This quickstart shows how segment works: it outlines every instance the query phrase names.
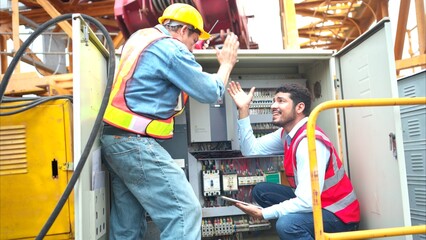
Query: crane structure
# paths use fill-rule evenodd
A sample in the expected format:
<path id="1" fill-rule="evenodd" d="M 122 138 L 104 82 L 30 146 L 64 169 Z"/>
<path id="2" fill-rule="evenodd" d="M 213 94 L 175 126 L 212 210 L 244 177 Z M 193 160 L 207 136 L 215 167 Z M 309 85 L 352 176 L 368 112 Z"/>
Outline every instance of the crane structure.
<path id="1" fill-rule="evenodd" d="M 247 25 L 247 17 L 237 0 L 218 0 L 214 1 L 188 0 L 183 0 L 179 1 L 173 1 L 191 5 L 198 9 L 202 15 L 204 20 L 204 28 L 213 35 L 211 42 L 212 45 L 224 42 L 220 36 L 220 32 L 229 29 L 239 36 L 240 46 L 243 49 L 257 48 L 256 43 L 250 43 Z M 115 1 L 114 13 L 119 27 L 125 38 L 127 38 L 134 32 L 139 29 L 154 26 L 158 23 L 158 19 L 164 10 L 170 3 L 169 1 L 153 0 L 134 0 L 130 1 L 122 0 Z"/>
<path id="2" fill-rule="evenodd" d="M 164 0 L 70 0 L 7 0 L 5 5 L 3 0 L 0 10 L 0 46 L 1 50 L 0 59 L 0 73 L 4 73 L 11 58 L 25 39 L 20 26 L 34 30 L 43 23 L 62 14 L 71 13 L 80 13 L 94 17 L 108 29 L 113 39 L 115 47 L 119 48 L 130 34 L 138 28 L 156 25 L 158 17 L 168 4 L 180 1 Z M 366 31 L 376 22 L 385 17 L 389 17 L 389 0 L 308 0 L 302 1 L 276 0 L 280 4 L 275 13 L 280 15 L 281 23 L 283 49 L 298 49 L 303 48 L 340 50 Z M 406 0 L 400 2 L 398 18 L 390 19 L 397 23 L 397 29 L 394 47 L 396 67 L 398 72 L 405 69 L 422 70 L 426 65 L 426 46 L 425 13 L 424 0 Z M 211 30 L 215 38 L 212 44 L 221 44 L 220 31 L 229 29 L 238 35 L 243 49 L 258 49 L 257 43 L 251 39 L 248 25 L 250 18 L 256 19 L 254 14 L 246 15 L 244 1 L 234 0 L 227 1 L 223 0 L 206 1 L 196 0 L 180 0 L 196 7 L 203 14 L 206 29 Z M 64 77 L 59 75 L 72 73 L 72 66 L 67 66 L 67 71 L 51 76 L 49 81 L 38 79 L 34 80 L 41 86 L 52 84 L 52 89 L 59 93 L 69 92 L 72 81 L 69 75 Z M 20 61 L 34 66 L 43 76 L 48 76 L 58 73 L 54 68 L 48 66 L 34 50 L 29 49 Z M 71 28 L 69 22 L 62 22 L 57 28 L 52 30 L 56 34 L 62 33 L 71 38 Z M 407 21 L 409 16 L 416 18 L 417 22 L 415 27 L 407 30 Z M 21 79 L 20 64 L 16 68 L 14 78 Z M 310 20 L 304 26 L 299 24 L 301 18 Z M 416 11 L 410 13 L 410 6 Z M 62 51 L 70 47 L 63 46 Z M 419 45 L 412 45 L 415 41 Z M 32 90 L 39 89 L 35 86 Z M 21 91 L 17 89 L 15 93 Z"/>

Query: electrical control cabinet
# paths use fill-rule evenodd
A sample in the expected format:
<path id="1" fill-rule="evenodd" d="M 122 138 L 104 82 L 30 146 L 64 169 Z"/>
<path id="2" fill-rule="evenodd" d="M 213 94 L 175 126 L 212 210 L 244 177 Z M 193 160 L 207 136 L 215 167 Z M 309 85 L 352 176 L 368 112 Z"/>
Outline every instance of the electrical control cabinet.
<path id="1" fill-rule="evenodd" d="M 337 99 L 352 99 L 397 97 L 391 42 L 389 20 L 385 19 L 347 47 L 338 53 L 325 50 L 287 50 L 268 52 L 256 50 L 239 50 L 238 61 L 232 73 L 230 81 L 238 81 L 247 93 L 253 85 L 256 89 L 250 111 L 250 119 L 255 136 L 261 136 L 277 129 L 272 123 L 270 108 L 276 88 L 286 82 L 296 82 L 307 86 L 313 94 L 312 109 L 324 102 Z M 399 149 L 403 149 L 402 142 L 397 140 L 398 154 L 388 150 L 388 138 L 377 135 L 363 135 L 369 132 L 393 132 L 399 139 L 401 135 L 398 109 L 393 107 L 386 110 L 378 107 L 367 109 L 331 109 L 321 112 L 316 122 L 326 133 L 337 148 L 343 160 L 361 204 L 362 223 L 360 229 L 368 229 L 401 226 L 409 226 L 411 222 L 408 216 L 407 189 L 403 185 L 405 173 L 399 170 L 405 160 Z M 256 183 L 265 181 L 285 184 L 285 180 L 282 165 L 283 156 L 261 156 L 245 157 L 240 154 L 237 124 L 237 110 L 229 94 L 225 93 L 224 99 L 225 123 L 213 130 L 226 133 L 227 137 L 217 141 L 212 138 L 199 138 L 192 136 L 189 142 L 188 163 L 188 178 L 201 203 L 203 216 L 202 233 L 204 239 L 214 239 L 239 234 L 242 238 L 246 232 L 261 231 L 271 234 L 270 239 L 279 239 L 274 233 L 273 222 L 266 221 L 258 222 L 252 219 L 235 207 L 217 197 L 221 194 L 252 203 L 251 190 Z M 204 129 L 209 129 L 215 122 L 208 120 L 206 114 L 212 106 L 205 104 L 198 104 L 194 109 L 192 103 L 188 113 L 190 133 L 199 128 L 200 124 L 205 124 Z M 215 73 L 219 67 L 214 50 L 195 51 L 196 58 L 205 71 Z M 385 179 L 389 179 L 392 174 L 392 184 L 370 184 L 381 182 Z M 385 119 L 395 119 L 384 124 Z M 235 226 L 231 232 L 229 225 Z M 396 210 L 395 203 L 399 206 Z"/>
<path id="2" fill-rule="evenodd" d="M 202 233 L 205 239 L 223 236 L 225 232 L 216 229 L 226 229 L 225 224 L 235 225 L 234 231 L 225 235 L 238 234 L 247 234 L 253 231 L 262 231 L 266 234 L 271 234 L 270 239 L 278 239 L 271 221 L 264 220 L 260 221 L 253 219 L 231 204 L 217 197 L 223 195 L 247 202 L 253 203 L 251 192 L 255 184 L 262 182 L 286 183 L 283 170 L 283 155 L 259 156 L 242 156 L 238 137 L 237 116 L 238 112 L 229 94 L 225 93 L 224 98 L 226 125 L 221 129 L 214 130 L 228 133 L 228 138 L 223 142 L 197 142 L 193 140 L 190 144 L 189 155 L 189 179 L 202 205 L 203 220 Z M 315 105 L 325 101 L 335 99 L 336 93 L 330 67 L 333 51 L 297 51 L 265 52 L 246 50 L 239 51 L 239 60 L 232 73 L 229 81 L 238 81 L 247 93 L 254 86 L 255 90 L 250 110 L 250 121 L 252 125 L 254 136 L 259 137 L 279 129 L 272 124 L 272 113 L 270 108 L 276 89 L 286 82 L 297 83 L 313 89 L 315 84 L 322 92 L 316 95 L 314 101 Z M 337 125 L 337 111 L 330 111 L 318 119 L 327 133 L 334 142 L 338 144 Z M 202 51 L 195 53 L 198 62 L 202 64 L 204 70 L 214 72 L 218 66 L 214 52 Z M 188 114 L 197 116 L 204 115 L 198 111 L 194 111 L 192 104 Z M 196 110 L 203 109 L 205 113 L 210 106 L 206 104 L 199 104 Z M 206 182 L 215 189 L 214 194 L 206 186 Z M 211 177 L 211 172 L 215 173 L 215 178 Z M 192 120 L 189 124 L 193 124 Z"/>

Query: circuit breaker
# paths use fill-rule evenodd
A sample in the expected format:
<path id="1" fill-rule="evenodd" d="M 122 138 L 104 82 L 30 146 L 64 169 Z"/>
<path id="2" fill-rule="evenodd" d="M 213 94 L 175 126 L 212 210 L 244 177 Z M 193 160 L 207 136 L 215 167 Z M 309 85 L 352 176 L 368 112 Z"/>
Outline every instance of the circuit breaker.
<path id="1" fill-rule="evenodd" d="M 215 196 L 220 195 L 221 189 L 220 178 L 220 174 L 218 170 L 207 170 L 202 172 L 203 194 L 205 196 Z"/>

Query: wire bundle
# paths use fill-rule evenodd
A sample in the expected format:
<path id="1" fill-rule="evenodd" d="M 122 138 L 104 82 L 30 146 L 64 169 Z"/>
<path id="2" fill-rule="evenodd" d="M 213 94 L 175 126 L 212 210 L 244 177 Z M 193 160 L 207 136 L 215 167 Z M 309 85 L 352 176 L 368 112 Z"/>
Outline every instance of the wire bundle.
<path id="1" fill-rule="evenodd" d="M 1 103 L 15 103 L 14 105 L 10 104 L 4 105 L 0 105 L 0 117 L 4 116 L 8 116 L 20 113 L 26 111 L 46 102 L 59 99 L 67 99 L 71 101 L 72 103 L 73 97 L 70 95 L 57 95 L 59 96 L 39 97 L 6 97 L 6 96 L 3 98 Z M 2 111 L 5 110 L 7 109 L 10 111 Z"/>

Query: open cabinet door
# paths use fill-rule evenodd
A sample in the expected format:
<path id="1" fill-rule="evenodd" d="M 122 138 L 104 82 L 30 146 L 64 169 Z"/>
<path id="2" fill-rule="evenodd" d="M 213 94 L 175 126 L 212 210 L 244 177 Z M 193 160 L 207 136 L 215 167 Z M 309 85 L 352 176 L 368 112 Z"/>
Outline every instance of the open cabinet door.
<path id="1" fill-rule="evenodd" d="M 107 84 L 108 74 L 107 65 L 109 54 L 105 47 L 80 14 L 73 14 L 72 20 L 73 34 L 73 137 L 74 168 L 83 160 L 81 157 L 89 141 L 90 136 L 100 110 L 105 89 Z M 101 163 L 99 132 L 93 144 L 74 188 L 75 202 L 75 239 L 80 240 L 91 239 L 107 239 L 107 218 L 109 215 L 109 190 L 108 174 Z"/>
<path id="2" fill-rule="evenodd" d="M 409 206 L 401 125 L 399 106 L 389 106 L 385 107 L 359 107 L 342 109 L 341 122 L 346 162 L 350 177 L 361 205 L 361 229 L 373 229 L 393 227 L 410 226 Z M 375 26 L 339 52 L 335 54 L 337 77 L 340 81 L 341 95 L 342 99 L 366 99 L 398 97 L 398 92 L 390 23 L 389 19 L 384 19 Z"/>

